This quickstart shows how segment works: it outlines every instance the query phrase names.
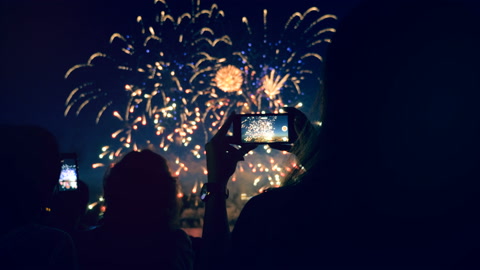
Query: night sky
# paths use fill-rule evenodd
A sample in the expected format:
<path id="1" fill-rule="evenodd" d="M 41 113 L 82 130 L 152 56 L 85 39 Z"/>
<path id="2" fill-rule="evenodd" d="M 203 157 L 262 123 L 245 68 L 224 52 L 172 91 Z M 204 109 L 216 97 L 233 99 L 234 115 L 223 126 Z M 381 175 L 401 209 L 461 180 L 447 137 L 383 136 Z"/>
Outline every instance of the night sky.
<path id="1" fill-rule="evenodd" d="M 59 141 L 62 152 L 77 152 L 80 159 L 80 176 L 90 185 L 94 192 L 100 188 L 103 170 L 92 170 L 90 165 L 99 153 L 99 149 L 111 135 L 100 130 L 92 120 L 79 117 L 64 117 L 65 101 L 70 91 L 64 79 L 65 72 L 75 64 L 85 63 L 89 56 L 105 47 L 111 34 L 117 32 L 126 34 L 130 26 L 135 24 L 136 17 L 149 8 L 154 0 L 85 0 L 81 1 L 61 0 L 0 0 L 1 58 L 1 75 L 0 122 L 8 123 L 34 124 L 44 126 L 55 134 Z M 307 7 L 316 6 L 324 13 L 331 13 L 341 17 L 360 0 L 295 0 L 289 4 L 276 0 L 216 0 L 219 7 L 225 11 L 227 17 L 235 18 L 256 16 L 260 18 L 264 8 L 269 9 L 270 14 L 278 14 L 278 18 L 283 22 L 295 11 L 305 11 Z M 180 2 L 179 0 L 167 0 L 167 3 Z M 201 1 L 205 4 L 214 1 Z"/>

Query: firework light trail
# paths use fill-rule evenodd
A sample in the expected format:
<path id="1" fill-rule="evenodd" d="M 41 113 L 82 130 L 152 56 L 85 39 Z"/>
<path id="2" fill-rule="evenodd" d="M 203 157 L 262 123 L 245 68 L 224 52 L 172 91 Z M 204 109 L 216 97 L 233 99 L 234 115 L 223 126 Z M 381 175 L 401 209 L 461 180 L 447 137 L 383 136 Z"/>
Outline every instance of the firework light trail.
<path id="1" fill-rule="evenodd" d="M 305 95 L 313 95 L 320 87 L 321 46 L 329 42 L 329 36 L 334 30 L 325 23 L 336 19 L 334 15 L 322 15 L 315 6 L 302 13 L 293 13 L 282 28 L 268 26 L 268 11 L 263 11 L 263 25 L 259 28 L 250 25 L 246 17 L 238 24 L 243 26 L 240 33 L 225 33 L 223 25 L 226 21 L 224 13 L 215 3 L 203 10 L 199 1 L 186 8 L 188 12 L 175 14 L 163 0 L 155 0 L 153 8 L 155 16 L 138 16 L 136 22 L 137 30 L 127 35 L 114 33 L 110 38 L 108 47 L 102 52 L 93 53 L 85 64 L 74 65 L 65 76 L 74 86 L 66 101 L 65 116 L 72 114 L 78 115 L 85 109 L 96 110 L 96 122 L 116 120 L 120 127 L 110 134 L 114 142 L 102 147 L 99 157 L 103 162 L 92 165 L 96 167 L 106 165 L 125 152 L 141 148 L 151 148 L 162 151 L 162 155 L 175 162 L 172 169 L 188 185 L 196 187 L 199 179 L 206 179 L 205 160 L 203 146 L 221 125 L 232 111 L 248 113 L 279 112 L 284 106 L 301 107 Z M 254 192 L 269 186 L 279 186 L 283 177 L 296 165 L 284 166 L 288 158 L 286 153 L 273 154 L 268 145 L 251 151 L 232 179 L 248 179 Z M 280 29 L 280 34 L 273 38 L 271 29 Z M 314 90 L 302 91 L 303 83 Z"/>
<path id="2" fill-rule="evenodd" d="M 282 27 L 269 23 L 268 10 L 263 10 L 262 25 L 251 25 L 246 17 L 242 18 L 242 30 L 231 36 L 232 43 L 231 50 L 225 57 L 215 75 L 212 88 L 208 95 L 200 96 L 204 92 L 195 94 L 195 100 L 204 98 L 201 123 L 210 134 L 219 126 L 232 111 L 243 113 L 279 113 L 285 106 L 301 108 L 306 100 L 310 100 L 321 87 L 321 68 L 323 59 L 320 53 L 330 41 L 330 37 L 335 31 L 333 26 L 338 18 L 331 14 L 322 14 L 317 7 L 311 7 L 302 13 L 298 12 L 291 14 Z M 282 180 L 297 164 L 293 163 L 286 167 L 282 165 L 288 160 L 285 153 L 272 152 L 271 148 L 265 146 L 252 151 L 239 166 L 235 177 L 243 179 L 254 179 L 253 185 L 262 188 L 280 185 Z"/>
<path id="3" fill-rule="evenodd" d="M 208 9 L 195 8 L 195 12 L 172 16 L 165 1 L 155 1 L 155 7 L 159 12 L 152 18 L 137 17 L 138 32 L 127 35 L 115 33 L 110 37 L 109 46 L 106 51 L 93 54 L 86 63 L 74 66 L 66 73 L 65 78 L 79 83 L 67 97 L 65 115 L 74 111 L 77 115 L 87 106 L 98 109 L 96 120 L 98 124 L 108 113 L 121 123 L 121 127 L 111 134 L 114 144 L 102 147 L 100 158 L 112 161 L 125 152 L 146 147 L 160 149 L 170 154 L 176 165 L 175 172 L 178 176 L 181 171 L 187 172 L 189 168 L 185 165 L 190 158 L 202 159 L 202 149 L 204 140 L 195 141 L 193 135 L 200 120 L 200 113 L 190 101 L 194 90 L 198 93 L 208 87 L 218 64 L 218 59 L 211 55 L 211 51 L 218 50 L 223 46 L 229 46 L 230 42 L 229 37 L 225 35 L 216 36 L 212 26 L 218 25 L 224 16 L 215 3 Z M 103 162 L 93 166 L 103 166 Z"/>
<path id="4" fill-rule="evenodd" d="M 233 110 L 240 112 L 278 112 L 282 107 L 289 106 L 301 107 L 306 94 L 314 94 L 320 87 L 320 74 L 323 59 L 320 53 L 330 41 L 331 34 L 336 30 L 332 27 L 328 27 L 338 18 L 331 14 L 321 14 L 319 8 L 311 7 L 303 13 L 295 12 L 288 19 L 283 27 L 269 26 L 267 9 L 263 11 L 263 26 L 256 28 L 250 25 L 248 18 L 242 17 L 242 31 L 230 37 L 233 43 L 232 50 L 218 70 L 213 81 L 214 87 L 209 97 L 211 102 L 206 102 L 207 107 L 204 111 L 204 119 L 208 120 L 208 114 L 223 108 L 225 116 Z M 302 84 L 307 88 L 314 89 L 309 91 L 302 91 Z M 217 117 L 209 117 L 213 119 L 220 119 Z M 279 29 L 280 33 L 274 31 Z"/>

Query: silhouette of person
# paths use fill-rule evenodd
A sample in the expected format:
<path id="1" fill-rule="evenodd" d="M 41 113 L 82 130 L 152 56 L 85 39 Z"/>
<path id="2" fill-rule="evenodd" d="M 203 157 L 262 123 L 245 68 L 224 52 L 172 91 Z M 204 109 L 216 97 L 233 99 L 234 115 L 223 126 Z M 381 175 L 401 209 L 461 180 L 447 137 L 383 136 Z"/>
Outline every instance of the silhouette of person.
<path id="1" fill-rule="evenodd" d="M 304 169 L 287 181 L 288 185 L 255 196 L 245 205 L 230 236 L 225 223 L 224 195 L 214 193 L 206 204 L 203 235 L 205 266 L 222 268 L 231 263 L 235 268 L 262 269 L 308 269 L 322 266 L 355 268 L 360 267 L 418 267 L 451 268 L 478 267 L 479 221 L 477 210 L 479 206 L 480 164 L 480 105 L 479 52 L 480 38 L 478 16 L 468 4 L 458 1 L 364 1 L 340 22 L 326 56 L 324 89 L 321 93 L 324 104 L 321 113 L 322 126 L 319 130 L 305 121 L 305 116 L 296 110 L 299 140 L 292 149 Z M 209 181 L 225 188 L 237 162 L 242 159 L 245 150 L 233 148 L 228 144 L 227 127 L 222 127 L 206 146 Z"/>
<path id="2" fill-rule="evenodd" d="M 113 267 L 147 269 L 193 269 L 194 255 L 190 238 L 178 225 L 179 220 L 180 200 L 177 196 L 179 189 L 179 184 L 176 178 L 171 175 L 166 159 L 157 153 L 146 149 L 141 151 L 133 151 L 126 154 L 106 172 L 104 179 L 104 194 L 106 209 L 101 224 L 89 230 L 77 234 L 76 241 L 78 245 L 80 266 L 84 269 L 96 269 Z"/>
<path id="3" fill-rule="evenodd" d="M 2 144 L 0 148 L 0 164 L 2 175 L 0 179 L 0 189 L 2 193 L 0 197 L 1 218 L 0 227 L 0 269 L 74 269 L 78 268 L 75 248 L 71 236 L 64 231 L 41 224 L 42 211 L 53 194 L 55 185 L 59 182 L 60 166 L 60 155 L 56 139 L 50 132 L 43 128 L 35 126 L 17 125 L 0 125 L 0 133 Z"/>

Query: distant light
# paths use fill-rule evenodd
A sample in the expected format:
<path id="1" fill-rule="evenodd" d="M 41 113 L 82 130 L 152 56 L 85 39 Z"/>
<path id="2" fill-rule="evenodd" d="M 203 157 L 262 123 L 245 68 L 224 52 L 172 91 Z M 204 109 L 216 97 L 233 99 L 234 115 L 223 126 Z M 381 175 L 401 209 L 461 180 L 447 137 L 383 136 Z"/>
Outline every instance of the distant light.
<path id="1" fill-rule="evenodd" d="M 92 164 L 92 167 L 93 169 L 105 166 L 103 163 L 94 163 L 96 164 Z M 100 158 L 104 158 L 102 157 L 104 156 L 100 157 Z"/>

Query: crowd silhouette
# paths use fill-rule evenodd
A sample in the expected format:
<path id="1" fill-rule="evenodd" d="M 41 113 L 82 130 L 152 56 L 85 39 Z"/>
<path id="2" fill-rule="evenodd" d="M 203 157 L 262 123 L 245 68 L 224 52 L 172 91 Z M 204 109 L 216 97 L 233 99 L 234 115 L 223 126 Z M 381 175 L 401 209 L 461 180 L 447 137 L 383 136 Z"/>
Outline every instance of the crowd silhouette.
<path id="1" fill-rule="evenodd" d="M 189 236 L 181 227 L 180 214 L 182 207 L 179 180 L 172 175 L 166 158 L 148 149 L 132 151 L 119 158 L 105 173 L 103 188 L 106 212 L 92 227 L 82 224 L 88 204 L 89 188 L 81 179 L 77 190 L 57 191 L 61 157 L 57 141 L 49 131 L 37 126 L 1 125 L 0 132 L 5 143 L 0 149 L 1 180 L 0 269 L 319 269 L 323 268 L 350 269 L 364 268 L 474 269 L 480 267 L 478 259 L 480 243 L 478 208 L 480 204 L 480 67 L 480 18 L 466 2 L 449 0 L 391 1 L 365 0 L 340 21 L 325 58 L 324 86 L 318 93 L 319 103 L 309 115 L 295 108 L 284 108 L 295 117 L 296 143 L 271 146 L 292 152 L 299 166 L 285 179 L 282 187 L 270 189 L 251 198 L 244 207 L 231 231 L 227 215 L 228 183 L 239 162 L 257 145 L 232 145 L 229 132 L 234 116 L 230 116 L 205 147 L 207 155 L 208 182 L 202 189 L 202 199 L 205 206 L 202 238 Z"/>

